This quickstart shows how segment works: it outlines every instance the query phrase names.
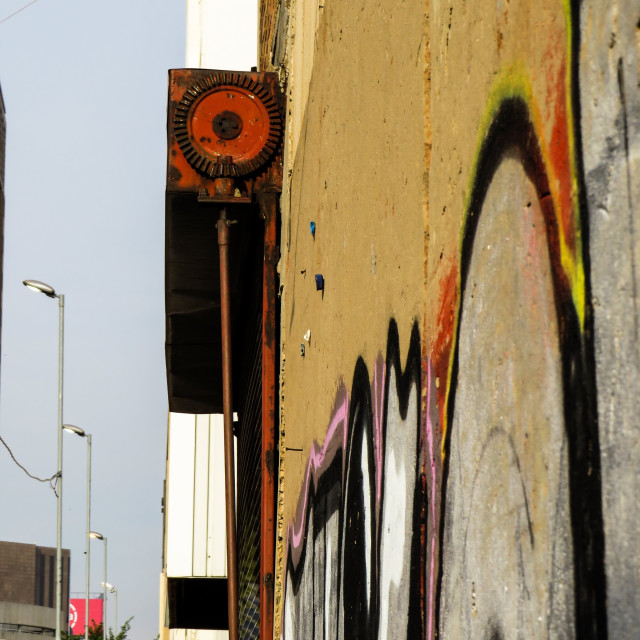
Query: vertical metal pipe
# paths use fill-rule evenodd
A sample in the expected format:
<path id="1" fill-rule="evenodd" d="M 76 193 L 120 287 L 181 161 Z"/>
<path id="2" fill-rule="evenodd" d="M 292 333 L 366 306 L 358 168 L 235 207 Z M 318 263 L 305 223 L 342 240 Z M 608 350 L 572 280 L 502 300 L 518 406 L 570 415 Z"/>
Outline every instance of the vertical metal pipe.
<path id="1" fill-rule="evenodd" d="M 236 537 L 234 448 L 233 433 L 231 338 L 229 276 L 229 256 L 228 252 L 229 238 L 229 222 L 226 216 L 226 210 L 223 206 L 220 212 L 220 217 L 217 225 L 219 250 L 220 272 L 222 363 L 224 430 L 225 482 L 227 554 L 229 640 L 238 640 L 238 583 Z"/>
<path id="2" fill-rule="evenodd" d="M 275 499 L 276 465 L 277 458 L 275 449 L 277 416 L 277 309 L 277 263 L 278 257 L 276 209 L 277 195 L 274 191 L 261 194 L 259 202 L 264 220 L 263 306 L 262 331 L 262 463 L 261 536 L 260 573 L 261 577 L 260 594 L 260 640 L 271 640 L 273 636 L 273 609 L 275 557 Z"/>
<path id="3" fill-rule="evenodd" d="M 63 481 L 62 477 L 63 447 L 62 435 L 63 431 L 63 363 L 64 341 L 64 295 L 58 294 L 59 309 L 58 382 L 58 440 L 57 463 L 58 482 L 57 487 L 58 492 L 57 501 L 57 532 L 56 555 L 56 592 L 55 596 L 56 608 L 56 617 L 55 640 L 60 640 L 62 624 L 62 497 Z"/>
<path id="4" fill-rule="evenodd" d="M 107 586 L 106 588 L 107 580 L 107 538 L 103 536 L 104 550 L 104 579 L 103 586 L 104 590 L 103 595 L 103 640 L 106 640 L 107 636 Z"/>
<path id="5" fill-rule="evenodd" d="M 87 475 L 86 518 L 86 538 L 85 587 L 85 640 L 88 640 L 88 633 L 90 621 L 89 618 L 90 576 L 90 515 L 91 493 L 91 456 L 92 436 L 87 433 Z"/>

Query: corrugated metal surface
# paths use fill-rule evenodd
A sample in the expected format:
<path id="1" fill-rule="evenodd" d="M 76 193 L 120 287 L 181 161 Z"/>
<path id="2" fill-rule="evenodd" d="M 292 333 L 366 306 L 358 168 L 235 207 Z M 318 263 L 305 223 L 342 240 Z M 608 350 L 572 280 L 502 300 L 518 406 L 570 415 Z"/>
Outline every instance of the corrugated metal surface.
<path id="1" fill-rule="evenodd" d="M 218 415 L 172 414 L 169 421 L 169 438 L 167 492 L 167 531 L 166 564 L 168 577 L 225 577 L 227 573 L 226 554 L 223 432 L 222 417 Z"/>

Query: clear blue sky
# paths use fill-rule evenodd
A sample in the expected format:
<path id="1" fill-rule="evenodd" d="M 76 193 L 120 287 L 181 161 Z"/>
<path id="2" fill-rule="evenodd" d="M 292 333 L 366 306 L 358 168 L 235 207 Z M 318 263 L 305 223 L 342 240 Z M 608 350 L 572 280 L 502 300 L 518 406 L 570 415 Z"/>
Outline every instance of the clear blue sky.
<path id="1" fill-rule="evenodd" d="M 131 637 L 140 640 L 155 638 L 158 628 L 158 577 L 161 570 L 161 502 L 166 440 L 167 399 L 164 366 L 164 191 L 166 143 L 166 69 L 184 66 L 185 2 L 181 0 L 39 0 L 0 26 L 0 78 L 7 114 L 5 255 L 0 400 L 0 432 L 20 461 L 38 476 L 52 476 L 56 467 L 58 302 L 27 290 L 21 283 L 26 277 L 44 280 L 66 296 L 65 402 L 64 420 L 93 433 L 93 528 L 108 537 L 108 580 L 119 589 L 119 623 L 134 615 Z M 4 448 L 0 448 L 0 539 L 55 547 L 56 502 L 52 489 L 29 478 L 15 466 Z M 84 592 L 85 441 L 71 434 L 64 434 L 64 509 L 63 545 L 72 551 L 71 591 Z M 102 578 L 102 543 L 92 541 L 91 589 L 99 592 Z M 28 0 L 1 0 L 0 20 L 26 4 Z"/>

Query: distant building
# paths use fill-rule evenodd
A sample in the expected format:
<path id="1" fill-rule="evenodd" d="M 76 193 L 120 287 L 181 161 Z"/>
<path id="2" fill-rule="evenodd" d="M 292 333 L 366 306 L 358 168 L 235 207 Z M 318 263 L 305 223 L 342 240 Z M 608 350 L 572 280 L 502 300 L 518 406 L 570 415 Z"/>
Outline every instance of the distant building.
<path id="1" fill-rule="evenodd" d="M 56 549 L 29 544 L 0 541 L 0 639 L 5 640 L 13 640 L 40 635 L 53 637 L 55 633 L 55 571 Z M 68 612 L 69 606 L 70 550 L 62 549 L 62 611 Z"/>

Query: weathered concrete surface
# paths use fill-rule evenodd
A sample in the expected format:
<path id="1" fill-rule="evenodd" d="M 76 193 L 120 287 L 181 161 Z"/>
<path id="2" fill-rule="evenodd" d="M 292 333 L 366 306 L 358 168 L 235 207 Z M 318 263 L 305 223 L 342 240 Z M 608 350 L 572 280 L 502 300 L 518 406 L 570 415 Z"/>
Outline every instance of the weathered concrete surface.
<path id="1" fill-rule="evenodd" d="M 7 640 L 22 640 L 34 637 L 34 633 L 38 633 L 37 637 L 54 637 L 56 624 L 55 617 L 55 608 L 41 606 L 29 604 L 9 602 L 0 602 L 0 623 L 5 626 L 0 632 L 0 637 Z"/>
<path id="2" fill-rule="evenodd" d="M 439 386 L 433 409 L 440 417 L 443 435 L 443 554 L 438 564 L 442 580 L 441 598 L 436 604 L 442 638 L 577 637 L 573 544 L 579 524 L 572 522 L 569 452 L 576 448 L 567 442 L 566 400 L 567 346 L 558 336 L 577 318 L 584 319 L 586 296 L 579 209 L 577 205 L 575 141 L 572 125 L 572 15 L 567 4 L 543 0 L 539 2 L 479 1 L 430 1 L 432 159 L 429 183 L 429 241 L 426 289 L 425 339 L 429 341 L 428 353 Z"/>
<path id="3" fill-rule="evenodd" d="M 287 51 L 277 59 L 288 75 L 285 191 L 282 201 L 282 426 L 279 507 L 279 555 L 276 626 L 284 619 L 284 637 L 505 638 L 590 637 L 633 638 L 640 623 L 640 541 L 638 458 L 639 372 L 637 200 L 640 115 L 637 30 L 640 2 L 465 0 L 318 2 L 287 1 Z M 324 275 L 325 292 L 316 291 L 314 274 Z M 408 401 L 416 384 L 421 402 Z M 417 410 L 413 420 L 396 408 Z"/>
<path id="4" fill-rule="evenodd" d="M 640 98 L 638 90 L 638 20 L 640 16 L 640 2 L 619 0 L 604 2 L 589 0 L 580 5 L 580 95 L 582 150 L 589 221 L 589 252 L 593 301 L 598 410 L 602 464 L 606 559 L 608 624 L 610 638 L 636 638 L 640 624 L 640 510 L 639 506 L 640 478 L 638 463 L 640 456 L 640 342 L 639 338 L 640 222 L 638 215 L 640 199 Z"/>
<path id="5" fill-rule="evenodd" d="M 418 2 L 361 0 L 357 2 L 290 2 L 287 60 L 287 122 L 285 160 L 285 190 L 282 200 L 282 254 L 280 268 L 282 283 L 282 399 L 280 533 L 294 519 L 311 447 L 325 438 L 337 390 L 342 382 L 350 386 L 356 361 L 361 357 L 370 365 L 385 347 L 390 318 L 399 318 L 400 352 L 406 355 L 412 326 L 423 314 L 425 204 L 424 199 L 425 148 L 423 123 L 426 8 Z M 316 290 L 314 274 L 324 275 L 324 292 Z M 315 222 L 315 238 L 310 231 L 310 221 Z M 302 358 L 300 344 L 306 347 Z"/>
<path id="6" fill-rule="evenodd" d="M 491 180 L 478 222 L 463 303 L 459 339 L 459 372 L 451 439 L 446 505 L 441 615 L 443 638 L 524 638 L 569 637 L 573 635 L 573 565 L 569 511 L 567 443 L 564 425 L 560 353 L 551 266 L 546 240 L 545 223 L 535 186 L 528 179 L 518 154 L 511 152 L 503 158 Z"/>

